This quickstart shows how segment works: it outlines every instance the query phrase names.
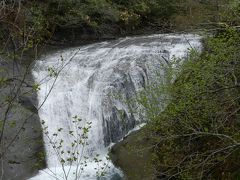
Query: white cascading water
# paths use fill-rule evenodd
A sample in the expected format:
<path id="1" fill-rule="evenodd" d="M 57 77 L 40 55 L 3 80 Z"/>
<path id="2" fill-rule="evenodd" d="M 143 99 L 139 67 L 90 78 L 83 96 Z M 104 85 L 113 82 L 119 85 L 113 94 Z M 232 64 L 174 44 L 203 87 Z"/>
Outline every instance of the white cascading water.
<path id="1" fill-rule="evenodd" d="M 164 34 L 139 37 L 125 38 L 113 41 L 98 43 L 78 48 L 74 48 L 57 52 L 47 56 L 38 61 L 33 70 L 33 74 L 36 82 L 41 84 L 38 94 L 38 99 L 40 108 L 39 113 L 40 118 L 45 121 L 44 127 L 47 127 L 48 135 L 44 135 L 45 146 L 47 161 L 47 169 L 40 172 L 31 180 L 61 179 L 65 179 L 63 169 L 54 149 L 48 139 L 62 139 L 64 152 L 71 151 L 71 143 L 74 139 L 72 134 L 77 135 L 72 119 L 76 115 L 82 119 L 82 126 L 88 122 L 92 122 L 88 135 L 88 145 L 83 150 L 79 149 L 84 155 L 90 157 L 87 160 L 87 165 L 78 177 L 74 174 L 77 164 L 67 165 L 65 167 L 68 173 L 68 179 L 82 179 L 84 180 L 97 179 L 96 170 L 101 165 L 107 162 L 109 168 L 104 168 L 106 173 L 103 179 L 121 179 L 122 175 L 120 171 L 110 162 L 106 160 L 96 163 L 91 158 L 98 154 L 100 159 L 104 159 L 108 152 L 109 145 L 120 140 L 131 130 L 144 121 L 141 117 L 129 111 L 124 99 L 128 99 L 147 84 L 151 82 L 154 78 L 154 73 L 161 70 L 161 65 L 175 56 L 176 58 L 186 57 L 189 48 L 201 49 L 201 39 L 199 36 L 190 34 Z M 54 72 L 61 69 L 57 79 L 54 76 Z M 64 129 L 57 136 L 53 136 L 60 128 Z M 116 95 L 120 95 L 123 99 L 122 101 Z M 54 77 L 49 77 L 50 73 Z"/>

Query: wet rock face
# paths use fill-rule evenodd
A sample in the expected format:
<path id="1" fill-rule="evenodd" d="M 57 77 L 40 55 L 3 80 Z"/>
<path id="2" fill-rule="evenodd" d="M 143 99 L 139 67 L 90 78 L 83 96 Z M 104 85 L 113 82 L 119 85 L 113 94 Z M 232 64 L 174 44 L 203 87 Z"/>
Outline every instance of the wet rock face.
<path id="1" fill-rule="evenodd" d="M 112 67 L 114 71 L 109 71 L 110 73 L 108 80 L 111 84 L 105 87 L 102 93 L 103 99 L 101 105 L 102 111 L 104 143 L 106 147 L 113 142 L 115 143 L 122 139 L 124 136 L 138 124 L 146 121 L 140 111 L 138 105 L 133 103 L 133 99 L 138 92 L 149 84 L 155 83 L 159 80 L 158 78 L 164 79 L 165 75 L 164 66 L 168 66 L 170 62 L 173 58 L 180 58 L 187 57 L 188 41 L 197 49 L 200 48 L 200 44 L 199 37 L 189 36 L 185 38 L 184 35 L 168 35 L 158 36 L 131 38 L 119 41 L 115 44 L 113 44 L 111 49 L 107 52 L 105 57 L 118 62 Z M 115 57 L 115 53 L 119 55 Z M 96 77 L 95 81 L 98 81 Z"/>
<path id="2" fill-rule="evenodd" d="M 27 70 L 22 66 L 14 64 L 2 60 L 0 66 L 5 71 L 1 71 L 0 76 L 6 79 L 6 83 L 0 85 L 0 105 L 1 103 L 0 112 L 1 130 L 5 119 L 6 124 L 3 132 L 2 141 L 0 150 L 2 154 L 0 166 L 0 174 L 4 180 L 24 180 L 36 173 L 37 173 L 37 169 L 45 167 L 44 153 L 41 128 L 41 127 L 36 106 L 36 93 L 32 89 L 33 82 L 32 78 L 31 71 Z"/>
<path id="3" fill-rule="evenodd" d="M 140 69 L 137 76 L 138 78 L 134 81 L 132 78 L 133 75 L 127 72 L 118 69 L 119 80 L 118 78 L 110 84 L 110 88 L 107 90 L 110 95 L 105 97 L 102 104 L 104 115 L 103 114 L 104 141 L 106 146 L 113 142 L 117 142 L 120 140 L 131 130 L 138 124 L 143 121 L 138 118 L 129 108 L 127 104 L 137 93 L 140 87 L 144 87 L 147 83 L 147 75 L 144 70 L 146 66 L 142 62 L 141 66 L 137 65 L 135 67 Z M 138 82 L 138 85 L 135 83 Z M 115 70 L 115 74 L 116 72 L 117 70 Z"/>

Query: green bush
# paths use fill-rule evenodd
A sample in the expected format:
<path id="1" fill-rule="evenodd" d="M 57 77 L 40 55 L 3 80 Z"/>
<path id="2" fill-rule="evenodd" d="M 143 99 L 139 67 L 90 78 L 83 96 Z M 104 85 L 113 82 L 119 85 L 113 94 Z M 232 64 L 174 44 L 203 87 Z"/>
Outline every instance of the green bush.
<path id="1" fill-rule="evenodd" d="M 233 179 L 240 176 L 240 160 L 239 156 L 240 152 L 240 80 L 240 53 L 240 33 L 237 29 L 231 28 L 227 28 L 213 37 L 208 37 L 205 43 L 205 49 L 203 53 L 199 54 L 193 51 L 189 60 L 185 61 L 181 67 L 181 71 L 175 69 L 175 65 L 167 71 L 170 76 L 174 73 L 178 78 L 172 83 L 164 84 L 160 83 L 159 87 L 151 88 L 151 94 L 157 94 L 170 99 L 169 103 L 163 113 L 159 105 L 159 101 L 153 101 L 154 98 L 150 97 L 148 92 L 140 102 L 147 110 L 147 115 L 151 121 L 149 125 L 152 136 L 155 141 L 154 146 L 154 161 L 157 171 L 157 176 L 161 179 L 167 178 L 188 179 Z"/>

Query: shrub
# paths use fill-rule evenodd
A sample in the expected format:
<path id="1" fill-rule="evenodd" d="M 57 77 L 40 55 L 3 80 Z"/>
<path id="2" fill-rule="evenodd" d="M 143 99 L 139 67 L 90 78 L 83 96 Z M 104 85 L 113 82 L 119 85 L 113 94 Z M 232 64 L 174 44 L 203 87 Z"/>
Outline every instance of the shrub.
<path id="1" fill-rule="evenodd" d="M 216 179 L 237 178 L 240 174 L 239 167 L 240 161 L 239 157 L 240 149 L 240 125 L 239 121 L 240 115 L 240 70 L 239 56 L 240 48 L 240 34 L 238 30 L 233 28 L 227 28 L 213 37 L 208 37 L 205 43 L 205 50 L 201 55 L 193 51 L 189 60 L 183 64 L 180 71 L 175 71 L 177 78 L 173 84 L 165 84 L 164 89 L 161 82 L 160 87 L 153 89 L 151 93 L 159 94 L 162 92 L 161 96 L 170 98 L 169 104 L 162 114 L 157 101 L 147 100 L 140 102 L 147 108 L 148 116 L 152 121 L 149 126 L 152 133 L 152 137 L 155 141 L 154 146 L 154 161 L 157 171 L 157 176 L 161 179 L 167 178 L 168 179 Z M 168 70 L 172 75 L 173 66 Z M 144 99 L 150 99 L 147 94 Z M 150 106 L 145 102 L 152 103 Z"/>

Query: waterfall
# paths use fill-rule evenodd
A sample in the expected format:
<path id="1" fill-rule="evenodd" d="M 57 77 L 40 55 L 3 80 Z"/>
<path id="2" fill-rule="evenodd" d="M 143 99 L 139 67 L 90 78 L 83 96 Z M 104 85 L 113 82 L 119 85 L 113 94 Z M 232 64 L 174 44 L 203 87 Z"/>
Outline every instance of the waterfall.
<path id="1" fill-rule="evenodd" d="M 36 176 L 30 179 L 38 180 L 49 179 L 56 179 L 53 176 L 64 179 L 62 169 L 65 167 L 70 179 L 76 179 L 75 177 L 77 162 L 67 163 L 62 166 L 59 157 L 53 147 L 53 143 L 59 140 L 63 140 L 60 148 L 64 150 L 63 159 L 68 157 L 68 151 L 72 151 L 72 144 L 78 133 L 74 120 L 79 119 L 80 127 L 90 126 L 88 134 L 88 145 L 84 147 L 78 146 L 76 149 L 89 158 L 84 159 L 82 155 L 81 162 L 86 160 L 87 164 L 79 175 L 78 179 L 96 179 L 96 171 L 97 167 L 107 165 L 105 179 L 121 179 L 121 171 L 114 167 L 111 162 L 107 162 L 105 158 L 108 152 L 108 148 L 111 143 L 115 143 L 123 138 L 132 129 L 144 122 L 142 117 L 130 111 L 124 100 L 131 98 L 139 90 L 143 88 L 154 80 L 154 73 L 161 70 L 162 64 L 166 64 L 166 59 L 169 60 L 175 57 L 186 57 L 189 48 L 201 48 L 200 36 L 189 34 L 164 34 L 160 35 L 155 35 L 139 37 L 125 38 L 108 42 L 95 43 L 95 44 L 59 51 L 46 56 L 37 61 L 32 73 L 33 73 L 36 83 L 40 83 L 40 88 L 38 92 L 39 116 L 43 120 L 44 138 L 47 161 L 47 169 L 42 171 Z M 103 161 L 97 162 L 92 159 L 96 156 Z M 122 96 L 122 100 L 116 96 Z M 56 135 L 60 131 L 62 132 Z"/>

